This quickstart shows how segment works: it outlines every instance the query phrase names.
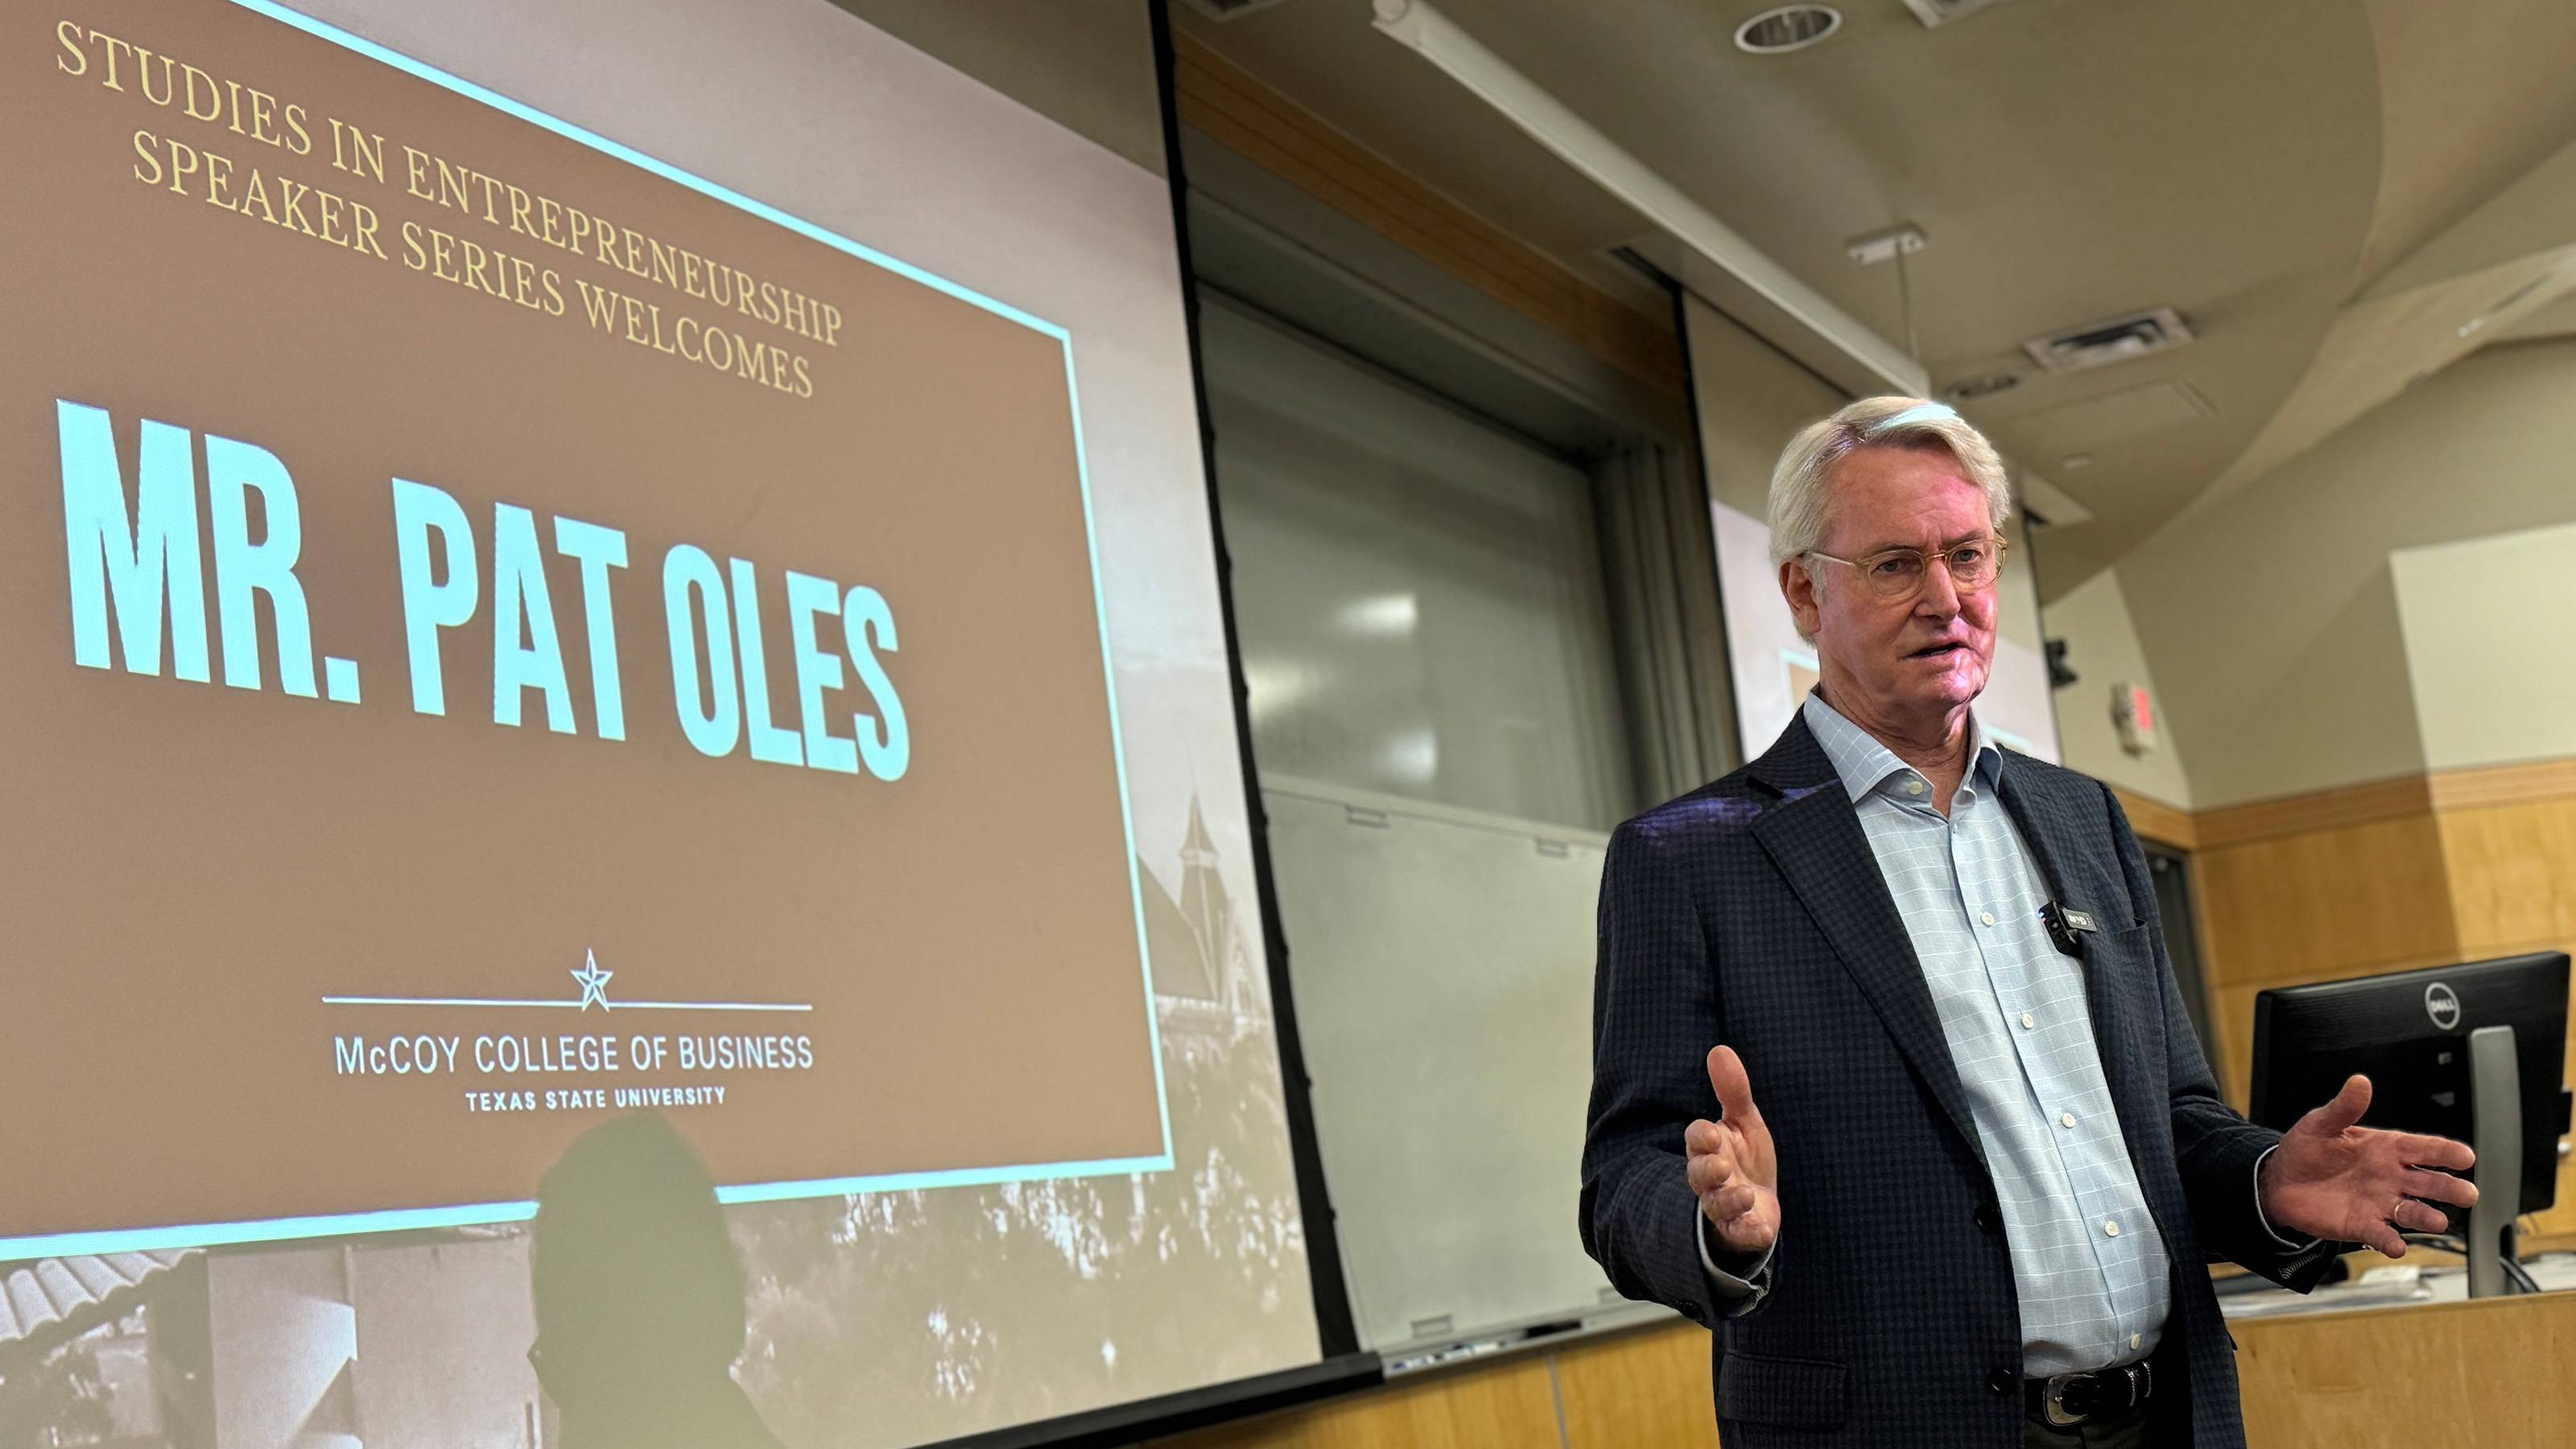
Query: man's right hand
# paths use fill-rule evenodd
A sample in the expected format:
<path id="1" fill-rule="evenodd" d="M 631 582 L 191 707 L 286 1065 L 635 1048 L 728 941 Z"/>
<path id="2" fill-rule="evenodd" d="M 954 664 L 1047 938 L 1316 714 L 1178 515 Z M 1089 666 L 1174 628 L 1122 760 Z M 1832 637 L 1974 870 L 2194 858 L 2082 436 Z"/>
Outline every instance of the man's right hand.
<path id="1" fill-rule="evenodd" d="M 1707 1057 L 1708 1074 L 1722 1109 L 1722 1121 L 1695 1120 L 1686 1131 L 1688 1179 L 1718 1243 L 1732 1253 L 1759 1254 L 1776 1242 L 1780 1224 L 1776 1159 L 1772 1139 L 1754 1104 L 1745 1068 L 1732 1048 L 1720 1044 Z"/>

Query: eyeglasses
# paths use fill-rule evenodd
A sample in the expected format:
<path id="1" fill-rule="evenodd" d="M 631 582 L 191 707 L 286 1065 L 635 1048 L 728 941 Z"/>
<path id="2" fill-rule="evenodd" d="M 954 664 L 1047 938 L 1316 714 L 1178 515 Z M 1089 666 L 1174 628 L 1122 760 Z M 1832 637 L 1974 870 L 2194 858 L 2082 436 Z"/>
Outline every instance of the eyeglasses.
<path id="1" fill-rule="evenodd" d="M 1879 602 L 1892 603 L 1916 597 L 1927 584 L 1933 559 L 1942 560 L 1954 588 L 1962 592 L 1978 592 L 1992 585 L 2002 570 L 2009 543 L 2001 537 L 1992 536 L 1935 550 L 1891 548 L 1854 560 L 1809 550 L 1806 555 L 1852 568 L 1862 586 Z"/>

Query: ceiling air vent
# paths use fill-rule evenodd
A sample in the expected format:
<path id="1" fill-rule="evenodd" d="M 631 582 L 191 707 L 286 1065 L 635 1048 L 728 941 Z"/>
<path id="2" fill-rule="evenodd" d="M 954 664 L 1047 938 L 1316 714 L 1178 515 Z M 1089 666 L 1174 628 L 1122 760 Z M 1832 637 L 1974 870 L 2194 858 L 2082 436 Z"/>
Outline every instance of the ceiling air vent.
<path id="1" fill-rule="evenodd" d="M 1953 383 L 1945 389 L 1945 394 L 1954 400 L 1967 401 L 1994 396 L 2011 390 L 2020 384 L 2020 376 L 2010 373 L 1996 373 L 1967 378 Z"/>
<path id="2" fill-rule="evenodd" d="M 2192 332 L 2172 308 L 2157 308 L 2107 320 L 2023 343 L 2024 349 L 2037 363 L 2053 372 L 2071 372 L 2118 363 L 2178 346 L 2193 340 Z"/>
<path id="3" fill-rule="evenodd" d="M 1283 0 L 1187 0 L 1192 7 L 1212 19 L 1221 22 L 1236 19 L 1247 13 L 1281 3 Z"/>
<path id="4" fill-rule="evenodd" d="M 1936 27 L 1999 3 L 2004 0 L 1906 0 L 1907 6 L 1926 27 Z"/>

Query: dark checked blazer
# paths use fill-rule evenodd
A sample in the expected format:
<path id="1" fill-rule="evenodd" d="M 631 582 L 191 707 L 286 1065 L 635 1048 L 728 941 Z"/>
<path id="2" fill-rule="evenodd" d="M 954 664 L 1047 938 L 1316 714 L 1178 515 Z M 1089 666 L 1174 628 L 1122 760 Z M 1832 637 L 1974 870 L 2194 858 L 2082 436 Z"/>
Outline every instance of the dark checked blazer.
<path id="1" fill-rule="evenodd" d="M 1579 1204 L 1583 1242 L 1624 1294 L 1661 1302 L 1712 1328 L 1716 1417 L 1727 1449 L 1838 1444 L 2016 1449 L 2024 1440 L 2016 1289 L 1993 1185 L 1929 990 L 1853 806 L 1802 718 L 1753 765 L 1623 824 L 1610 844 L 1600 895 L 1592 1089 Z M 2285 1253 L 2255 1212 L 2251 1175 L 2277 1134 L 2249 1124 L 2221 1101 L 2170 973 L 2147 865 L 2119 804 L 2098 781 L 2017 755 L 2001 773 L 1999 792 L 2057 902 L 2090 912 L 2101 925 L 2082 955 L 2092 1028 L 2138 1180 L 2173 1262 L 2170 1314 L 2157 1355 L 2156 1443 L 2243 1449 L 2233 1353 L 2204 1264 L 2214 1254 L 2304 1291 L 2324 1270 L 2333 1245 Z M 1685 1178 L 1684 1131 L 1691 1119 L 1719 1117 L 1704 1058 L 1721 1041 L 1737 1049 L 1777 1148 L 1782 1224 L 1765 1293 L 1750 1305 L 1711 1294 L 1695 1236 L 1698 1206 Z"/>

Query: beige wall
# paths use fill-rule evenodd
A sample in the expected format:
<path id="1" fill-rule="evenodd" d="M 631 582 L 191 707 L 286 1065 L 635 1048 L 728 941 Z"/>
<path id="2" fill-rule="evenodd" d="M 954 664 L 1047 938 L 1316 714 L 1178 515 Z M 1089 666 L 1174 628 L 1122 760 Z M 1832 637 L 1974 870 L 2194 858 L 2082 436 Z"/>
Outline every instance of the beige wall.
<path id="1" fill-rule="evenodd" d="M 1999 638 L 2035 651 L 2043 651 L 2043 612 L 2039 603 L 2032 540 L 2025 516 L 2017 510 L 2003 530 L 2009 541 L 2007 564 L 2000 588 L 1997 627 Z"/>
<path id="2" fill-rule="evenodd" d="M 1166 171 L 1159 96 L 1153 62 L 1151 24 L 1145 0 L 925 0 L 833 0 L 841 8 L 1158 175 Z"/>
<path id="3" fill-rule="evenodd" d="M 2391 565 L 2426 765 L 2437 771 L 2576 755 L 2576 633 L 2576 525 L 2561 525 L 2396 552 Z"/>
<path id="4" fill-rule="evenodd" d="M 2115 569 L 2144 658 L 2152 662 L 2177 756 L 2187 761 L 2191 803 L 2199 809 L 2421 772 L 2428 767 L 2427 726 L 2442 741 L 2487 739 L 2459 717 L 2491 707 L 2480 692 L 2445 686 L 2419 711 L 2409 654 L 2492 647 L 2418 591 L 2412 605 L 2422 622 L 2412 641 L 2402 621 L 2393 553 L 2576 521 L 2576 340 L 2492 347 L 2434 376 L 2241 491 L 2175 522 Z M 2550 624 L 2512 631 L 2526 645 L 2558 630 Z"/>
<path id="5" fill-rule="evenodd" d="M 2110 707 L 2115 683 L 2144 683 L 2161 705 L 2163 698 L 2138 637 L 2116 570 L 2101 572 L 2044 609 L 2047 636 L 2068 643 L 2067 663 L 2080 677 L 2080 683 L 2056 693 L 2057 715 L 2064 764 L 2120 787 L 2187 810 L 2194 801 L 2181 752 L 2170 728 L 2161 729 L 2155 750 L 2134 757 L 2121 747 Z"/>

